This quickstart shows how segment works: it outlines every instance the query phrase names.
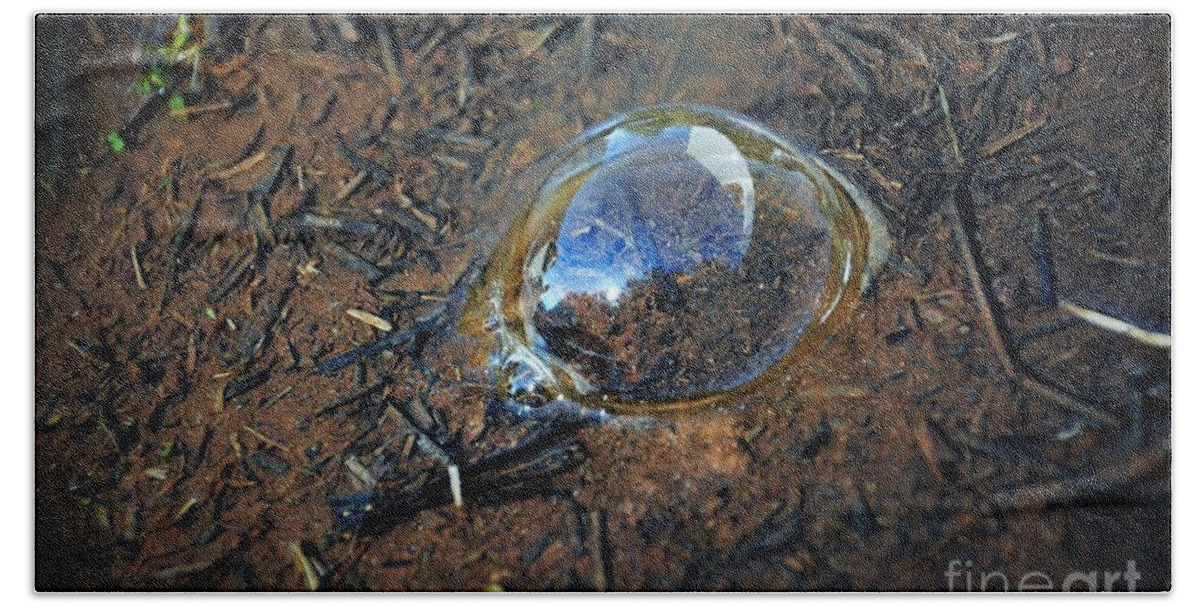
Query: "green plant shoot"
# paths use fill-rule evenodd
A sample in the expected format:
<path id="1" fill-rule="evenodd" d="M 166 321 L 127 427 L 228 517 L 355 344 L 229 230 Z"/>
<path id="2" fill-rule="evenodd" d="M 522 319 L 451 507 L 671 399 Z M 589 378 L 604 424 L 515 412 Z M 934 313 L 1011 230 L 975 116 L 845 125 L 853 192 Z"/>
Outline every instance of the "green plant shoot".
<path id="1" fill-rule="evenodd" d="M 126 144 L 119 134 L 114 130 L 107 135 L 107 140 L 112 151 L 119 154 L 125 150 Z"/>

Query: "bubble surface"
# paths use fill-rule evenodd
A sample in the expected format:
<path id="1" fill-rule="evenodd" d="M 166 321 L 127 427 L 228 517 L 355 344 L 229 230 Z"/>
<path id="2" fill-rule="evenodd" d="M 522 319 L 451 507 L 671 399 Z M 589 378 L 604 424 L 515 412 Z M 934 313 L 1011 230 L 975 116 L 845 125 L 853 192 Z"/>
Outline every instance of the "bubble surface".
<path id="1" fill-rule="evenodd" d="M 855 189 L 815 156 L 801 152 L 747 118 L 719 110 L 690 106 L 661 106 L 632 111 L 588 131 L 550 158 L 540 187 L 492 259 L 485 279 L 487 316 L 484 333 L 496 341 L 496 361 L 504 387 L 513 397 L 563 395 L 587 405 L 652 411 L 686 407 L 743 389 L 783 362 L 811 352 L 843 318 L 864 284 L 873 231 Z"/>

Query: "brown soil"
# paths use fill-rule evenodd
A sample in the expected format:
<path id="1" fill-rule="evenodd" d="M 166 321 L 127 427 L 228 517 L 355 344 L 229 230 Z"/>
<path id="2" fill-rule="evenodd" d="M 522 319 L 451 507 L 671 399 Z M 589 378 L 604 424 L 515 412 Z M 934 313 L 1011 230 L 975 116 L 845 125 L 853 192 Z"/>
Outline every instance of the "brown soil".
<path id="1" fill-rule="evenodd" d="M 1136 559 L 1142 590 L 1170 587 L 1170 353 L 1081 321 L 1056 303 L 1065 300 L 1158 332 L 1170 332 L 1170 22 L 1165 16 L 958 16 L 860 17 L 225 17 L 203 20 L 197 89 L 190 89 L 191 61 L 170 70 L 167 94 L 138 97 L 129 86 L 146 72 L 145 46 L 169 41 L 172 18 L 41 17 L 37 22 L 36 365 L 36 581 L 39 589 L 717 589 L 944 589 L 950 560 L 970 560 L 975 573 L 1044 571 L 1059 581 L 1069 571 L 1120 570 Z M 811 145 L 881 204 L 898 252 L 845 326 L 817 353 L 751 401 L 665 420 L 620 419 L 595 425 L 513 421 L 490 412 L 487 371 L 474 363 L 474 343 L 453 331 L 456 303 L 518 209 L 513 191 L 537 160 L 600 119 L 658 101 L 709 104 L 746 114 L 790 140 Z M 451 506 L 449 466 L 460 471 L 465 506 Z M 127 146 L 114 154 L 104 136 L 115 130 Z M 186 122 L 166 101 L 180 91 Z M 391 336 L 370 354 L 355 349 Z"/>

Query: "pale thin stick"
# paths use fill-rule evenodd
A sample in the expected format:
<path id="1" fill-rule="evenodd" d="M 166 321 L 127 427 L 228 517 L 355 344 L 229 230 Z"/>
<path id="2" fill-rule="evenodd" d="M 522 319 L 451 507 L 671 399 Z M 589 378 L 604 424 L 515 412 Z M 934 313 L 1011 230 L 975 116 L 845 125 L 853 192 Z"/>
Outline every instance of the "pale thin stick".
<path id="1" fill-rule="evenodd" d="M 136 246 L 130 245 L 130 255 L 137 285 L 140 290 L 146 290 L 147 286 L 142 273 L 136 250 Z"/>
<path id="2" fill-rule="evenodd" d="M 1171 349 L 1171 335 L 1167 333 L 1154 332 L 1140 328 L 1120 319 L 1078 305 L 1066 300 L 1058 302 L 1061 308 L 1090 324 L 1109 331 L 1125 335 L 1137 341 L 1157 348 L 1166 349 Z"/>

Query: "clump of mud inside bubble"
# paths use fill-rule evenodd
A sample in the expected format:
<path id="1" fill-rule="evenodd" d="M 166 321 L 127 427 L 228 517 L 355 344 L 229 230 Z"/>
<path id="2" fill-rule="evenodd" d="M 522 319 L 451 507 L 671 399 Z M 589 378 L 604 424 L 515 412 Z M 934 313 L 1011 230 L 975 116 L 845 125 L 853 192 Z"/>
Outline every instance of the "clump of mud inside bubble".
<path id="1" fill-rule="evenodd" d="M 605 395 L 626 402 L 661 402 L 682 396 L 701 396 L 735 388 L 766 369 L 791 348 L 825 303 L 833 236 L 812 195 L 800 202 L 788 184 L 760 180 L 756 186 L 757 210 L 749 246 L 739 261 L 714 256 L 676 269 L 656 269 L 630 282 L 616 299 L 597 293 L 569 293 L 551 311 L 539 304 L 533 321 L 550 351 Z M 659 216 L 699 223 L 678 231 L 675 242 L 709 231 L 704 213 L 687 213 L 693 198 L 658 192 L 653 204 L 662 206 Z"/>

